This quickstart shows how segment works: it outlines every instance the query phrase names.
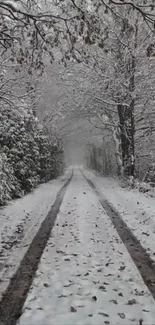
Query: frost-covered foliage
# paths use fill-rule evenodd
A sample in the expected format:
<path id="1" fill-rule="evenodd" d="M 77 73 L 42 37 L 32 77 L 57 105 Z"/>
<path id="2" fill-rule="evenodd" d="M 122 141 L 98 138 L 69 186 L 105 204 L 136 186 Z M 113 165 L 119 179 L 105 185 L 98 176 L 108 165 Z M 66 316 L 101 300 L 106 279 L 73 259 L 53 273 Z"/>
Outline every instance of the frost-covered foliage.
<path id="1" fill-rule="evenodd" d="M 7 157 L 5 153 L 0 152 L 0 205 L 5 203 L 8 200 L 16 196 L 16 197 L 21 195 L 19 182 L 18 182 L 17 178 L 16 178 L 12 167 L 11 164 L 9 164 Z"/>
<path id="2" fill-rule="evenodd" d="M 63 151 L 61 142 L 54 134 L 52 138 L 50 138 L 45 130 L 41 125 L 30 109 L 23 107 L 16 108 L 6 107 L 2 107 L 0 115 L 0 183 L 0 205 L 3 205 L 8 199 L 19 197 L 25 193 L 27 193 L 41 182 L 47 181 L 59 175 L 63 169 Z"/>

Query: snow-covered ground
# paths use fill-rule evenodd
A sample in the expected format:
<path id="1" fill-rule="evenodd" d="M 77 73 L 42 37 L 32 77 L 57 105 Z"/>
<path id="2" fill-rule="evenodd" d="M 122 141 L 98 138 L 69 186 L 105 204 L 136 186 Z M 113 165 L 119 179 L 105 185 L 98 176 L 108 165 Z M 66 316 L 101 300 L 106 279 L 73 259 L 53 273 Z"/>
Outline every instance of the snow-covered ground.
<path id="1" fill-rule="evenodd" d="M 10 203 L 5 207 L 0 210 L 0 280 L 0 299 L 3 292 L 6 288 L 9 282 L 10 278 L 15 272 L 19 264 L 32 240 L 40 226 L 43 221 L 51 208 L 51 207 L 55 200 L 57 194 L 60 189 L 64 183 L 71 173 L 71 169 L 68 169 L 63 176 L 56 180 L 53 180 L 49 183 L 40 185 L 36 190 L 22 198 Z"/>
<path id="2" fill-rule="evenodd" d="M 155 303 L 125 247 L 112 224 L 110 219 L 99 203 L 98 199 L 79 171 L 75 169 L 73 179 L 70 184 L 65 195 L 60 211 L 50 238 L 41 259 L 38 270 L 35 277 L 30 291 L 24 306 L 23 313 L 19 320 L 18 325 L 27 325 L 31 324 L 36 325 L 64 325 L 75 324 L 82 325 L 97 324 L 142 325 L 147 324 L 151 325 L 155 324 Z"/>
<path id="3" fill-rule="evenodd" d="M 121 188 L 117 181 L 117 180 L 112 179 L 94 175 L 91 171 L 87 171 L 83 169 L 85 175 L 94 183 L 96 187 L 103 196 L 118 210 L 122 217 L 122 218 L 140 241 L 142 245 L 147 251 L 151 258 L 155 261 L 155 199 L 150 197 L 143 193 L 140 193 L 138 190 L 134 189 Z"/>

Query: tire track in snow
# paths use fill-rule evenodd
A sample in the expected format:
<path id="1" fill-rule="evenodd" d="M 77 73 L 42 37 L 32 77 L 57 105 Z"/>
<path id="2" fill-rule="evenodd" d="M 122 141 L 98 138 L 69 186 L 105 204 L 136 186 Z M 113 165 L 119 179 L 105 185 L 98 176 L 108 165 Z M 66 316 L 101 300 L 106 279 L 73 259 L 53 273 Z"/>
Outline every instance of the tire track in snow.
<path id="1" fill-rule="evenodd" d="M 42 223 L 39 229 L 29 247 L 21 262 L 19 267 L 13 277 L 11 278 L 10 283 L 6 291 L 3 295 L 0 305 L 0 325 L 15 325 L 22 312 L 22 309 L 31 285 L 41 257 L 48 240 L 56 218 L 63 200 L 66 190 L 73 177 L 73 169 L 70 177 L 64 185 L 59 191 L 57 195 L 56 199 L 49 212 Z"/>
<path id="2" fill-rule="evenodd" d="M 84 177 L 99 199 L 99 201 L 102 206 L 107 213 L 116 229 L 121 239 L 125 245 L 130 255 L 134 262 L 142 277 L 144 282 L 148 288 L 154 299 L 155 299 L 155 264 L 153 260 L 152 260 L 145 249 L 141 244 L 139 240 L 134 235 L 131 230 L 126 224 L 121 217 L 119 213 L 103 196 L 96 188 L 93 182 L 89 179 L 86 176 L 82 170 L 80 170 L 83 176 Z"/>

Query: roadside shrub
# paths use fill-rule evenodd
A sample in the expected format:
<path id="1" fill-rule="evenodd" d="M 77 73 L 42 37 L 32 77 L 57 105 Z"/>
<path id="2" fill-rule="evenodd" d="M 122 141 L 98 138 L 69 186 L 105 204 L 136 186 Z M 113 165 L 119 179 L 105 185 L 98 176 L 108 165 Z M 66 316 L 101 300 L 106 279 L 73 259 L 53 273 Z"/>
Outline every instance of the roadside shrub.
<path id="1" fill-rule="evenodd" d="M 59 175 L 63 170 L 63 151 L 61 142 L 55 134 L 51 140 L 47 132 L 39 122 L 39 121 L 33 114 L 32 110 L 24 107 L 13 108 L 9 107 L 2 107 L 0 115 L 0 205 L 2 205 L 12 198 L 18 197 L 30 191 L 40 183 L 47 181 Z"/>

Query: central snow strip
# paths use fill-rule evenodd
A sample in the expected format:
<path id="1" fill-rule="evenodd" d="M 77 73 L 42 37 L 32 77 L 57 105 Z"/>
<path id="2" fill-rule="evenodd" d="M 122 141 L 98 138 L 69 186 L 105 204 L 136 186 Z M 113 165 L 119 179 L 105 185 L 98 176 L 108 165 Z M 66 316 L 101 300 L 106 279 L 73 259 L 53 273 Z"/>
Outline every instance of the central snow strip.
<path id="1" fill-rule="evenodd" d="M 99 324 L 113 324 L 126 325 L 155 324 L 155 303 L 144 283 L 138 271 L 109 218 L 101 206 L 97 198 L 79 171 L 75 170 L 73 179 L 70 184 L 65 195 L 63 203 L 52 233 L 42 257 L 40 264 L 25 304 L 21 318 L 19 320 L 18 325 L 67 325 L 76 324 L 80 325 Z"/>

